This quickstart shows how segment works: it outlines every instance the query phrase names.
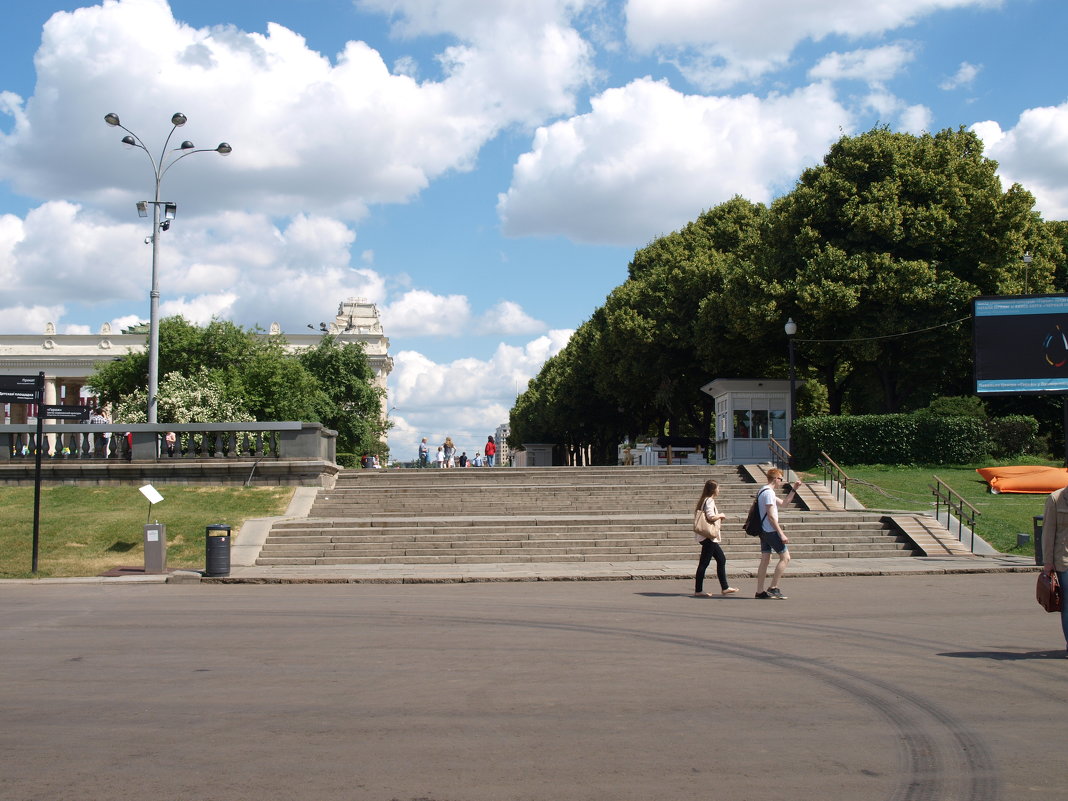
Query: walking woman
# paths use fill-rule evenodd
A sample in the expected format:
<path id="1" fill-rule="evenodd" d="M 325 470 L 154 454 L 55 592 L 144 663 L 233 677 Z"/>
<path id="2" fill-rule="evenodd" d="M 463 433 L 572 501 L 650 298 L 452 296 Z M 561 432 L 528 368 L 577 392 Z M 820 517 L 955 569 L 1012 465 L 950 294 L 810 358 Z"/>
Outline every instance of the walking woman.
<path id="1" fill-rule="evenodd" d="M 699 512 L 703 514 L 705 520 L 710 524 L 711 531 L 699 536 L 701 541 L 701 550 L 695 578 L 695 597 L 713 597 L 712 593 L 703 591 L 705 572 L 711 561 L 715 558 L 717 575 L 723 596 L 738 592 L 737 588 L 729 587 L 726 574 L 726 558 L 720 543 L 720 525 L 727 516 L 719 512 L 715 500 L 718 493 L 718 482 L 710 479 L 705 482 L 704 488 L 695 508 L 695 520 Z"/>

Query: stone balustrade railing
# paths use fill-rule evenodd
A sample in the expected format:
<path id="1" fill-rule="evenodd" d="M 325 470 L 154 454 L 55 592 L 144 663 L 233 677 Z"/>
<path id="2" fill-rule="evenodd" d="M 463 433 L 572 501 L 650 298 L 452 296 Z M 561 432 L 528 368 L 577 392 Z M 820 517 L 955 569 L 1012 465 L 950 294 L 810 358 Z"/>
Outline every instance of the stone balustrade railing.
<path id="1" fill-rule="evenodd" d="M 43 428 L 42 457 L 54 461 L 90 461 L 123 460 L 138 462 L 158 462 L 170 460 L 319 460 L 336 464 L 336 432 L 315 423 L 294 422 L 171 424 L 73 424 L 68 423 L 46 423 Z M 34 461 L 37 447 L 36 425 L 0 425 L 0 463 L 25 462 Z M 173 450 L 165 438 L 168 432 L 175 433 Z"/>

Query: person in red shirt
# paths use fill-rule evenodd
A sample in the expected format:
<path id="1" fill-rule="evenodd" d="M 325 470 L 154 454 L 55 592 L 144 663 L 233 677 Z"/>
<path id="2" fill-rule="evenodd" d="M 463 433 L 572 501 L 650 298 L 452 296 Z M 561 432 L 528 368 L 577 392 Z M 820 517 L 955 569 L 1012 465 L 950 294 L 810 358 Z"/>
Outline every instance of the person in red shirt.
<path id="1" fill-rule="evenodd" d="M 495 456 L 497 448 L 492 435 L 489 435 L 484 450 L 487 466 L 492 468 L 495 464 Z"/>

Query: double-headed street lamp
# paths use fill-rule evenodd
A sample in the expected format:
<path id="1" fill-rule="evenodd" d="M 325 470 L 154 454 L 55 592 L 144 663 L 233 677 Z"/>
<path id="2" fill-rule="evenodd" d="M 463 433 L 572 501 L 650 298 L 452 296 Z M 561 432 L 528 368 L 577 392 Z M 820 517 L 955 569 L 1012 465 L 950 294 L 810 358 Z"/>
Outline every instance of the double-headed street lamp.
<path id="1" fill-rule="evenodd" d="M 152 234 L 145 241 L 152 244 L 152 267 L 151 274 L 149 356 L 147 417 L 149 423 L 157 423 L 158 362 L 159 358 L 159 294 L 158 281 L 159 233 L 168 230 L 176 212 L 176 203 L 160 201 L 160 187 L 163 177 L 174 164 L 189 155 L 202 152 L 215 152 L 226 156 L 233 150 L 226 141 L 211 149 L 197 149 L 191 141 L 184 141 L 168 155 L 167 148 L 175 130 L 187 123 L 187 117 L 181 113 L 175 113 L 171 118 L 172 128 L 165 141 L 158 159 L 155 159 L 139 137 L 121 124 L 118 114 L 108 112 L 103 119 L 109 126 L 118 127 L 128 133 L 122 139 L 123 144 L 144 150 L 152 165 L 155 182 L 154 200 L 137 202 L 138 216 L 147 217 L 147 207 L 151 204 L 153 220 Z M 161 205 L 164 218 L 161 223 Z"/>

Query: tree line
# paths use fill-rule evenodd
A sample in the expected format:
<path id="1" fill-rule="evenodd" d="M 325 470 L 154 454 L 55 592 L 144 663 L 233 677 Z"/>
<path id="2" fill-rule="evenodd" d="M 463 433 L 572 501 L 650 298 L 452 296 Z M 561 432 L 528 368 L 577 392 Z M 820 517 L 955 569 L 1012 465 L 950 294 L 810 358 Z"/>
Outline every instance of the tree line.
<path id="1" fill-rule="evenodd" d="M 516 402 L 510 414 L 510 444 L 554 442 L 568 448 L 589 448 L 597 462 L 614 463 L 617 444 L 626 439 L 663 435 L 712 438 L 714 403 L 699 387 L 716 378 L 782 378 L 788 375 L 788 344 L 783 324 L 790 318 L 799 326 L 794 340 L 797 378 L 804 383 L 798 399 L 799 415 L 886 413 L 924 409 L 934 398 L 972 394 L 971 300 L 976 296 L 1060 292 L 1067 282 L 1068 222 L 1042 220 L 1031 193 L 1017 183 L 1003 190 L 994 161 L 984 156 L 981 139 L 962 127 L 918 136 L 877 128 L 856 136 L 841 136 L 819 165 L 804 171 L 791 191 L 767 206 L 738 196 L 703 213 L 680 230 L 658 238 L 634 253 L 626 278 L 576 331 L 565 348 L 547 361 Z M 1058 419 L 1048 398 L 994 400 L 1002 413 L 1017 412 Z"/>

